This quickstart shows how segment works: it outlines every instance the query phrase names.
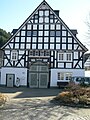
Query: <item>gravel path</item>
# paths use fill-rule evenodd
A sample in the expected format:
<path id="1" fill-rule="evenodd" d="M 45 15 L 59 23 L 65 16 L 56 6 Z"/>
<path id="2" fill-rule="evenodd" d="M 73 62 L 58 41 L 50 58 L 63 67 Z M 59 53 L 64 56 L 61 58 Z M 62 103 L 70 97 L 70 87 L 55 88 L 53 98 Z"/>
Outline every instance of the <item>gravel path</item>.
<path id="1" fill-rule="evenodd" d="M 51 97 L 52 98 L 47 97 L 49 98 L 43 97 L 44 98 L 35 97 L 37 98 L 21 99 L 10 99 L 10 101 L 8 101 L 6 105 L 1 108 L 0 109 L 0 120 L 90 120 L 90 109 L 88 108 L 89 109 L 78 108 L 74 108 L 65 106 L 61 106 L 57 104 L 55 104 L 52 102 L 49 101 L 53 98 Z"/>

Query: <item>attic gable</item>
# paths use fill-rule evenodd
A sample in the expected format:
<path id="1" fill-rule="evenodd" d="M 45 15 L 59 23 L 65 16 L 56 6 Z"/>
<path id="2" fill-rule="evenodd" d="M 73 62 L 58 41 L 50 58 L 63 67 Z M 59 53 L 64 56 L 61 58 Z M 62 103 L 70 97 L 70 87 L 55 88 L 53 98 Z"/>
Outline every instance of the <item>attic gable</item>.
<path id="1" fill-rule="evenodd" d="M 57 35 L 59 37 L 63 36 L 62 41 L 63 42 L 59 42 L 61 43 L 59 44 L 64 43 L 64 36 L 72 36 L 75 42 L 81 47 L 78 48 L 84 49 L 82 50 L 87 51 L 87 48 L 77 39 L 72 30 L 71 31 L 68 27 L 62 20 L 58 15 L 57 12 L 59 11 L 54 11 L 48 4 L 46 1 L 43 1 L 35 10 L 26 20 L 17 30 L 12 36 L 9 40 L 2 48 L 2 49 L 6 47 L 7 49 L 7 47 L 11 49 L 17 49 L 17 47 L 10 45 L 14 42 L 12 41 L 17 42 L 17 41 L 22 42 L 26 44 L 26 43 L 28 40 L 28 38 L 30 42 L 30 38 L 31 39 L 34 39 L 32 38 L 34 35 L 34 37 L 37 36 L 35 37 L 46 36 L 44 35 L 49 36 L 56 37 L 55 39 L 57 39 Z M 21 47 L 21 49 L 25 49 L 27 47 Z M 28 49 L 30 49 L 33 47 L 29 48 L 31 47 L 29 45 Z M 26 36 L 28 37 L 24 39 L 24 36 Z M 62 49 L 62 46 L 61 48 L 59 47 L 58 49 Z M 29 37 L 32 36 L 32 37 L 31 38 Z M 20 35 L 20 39 L 19 37 Z M 69 39 L 68 41 L 70 41 Z M 20 46 L 19 44 L 18 46 Z M 35 49 L 37 49 L 36 47 Z M 71 48 L 72 50 L 72 47 Z"/>

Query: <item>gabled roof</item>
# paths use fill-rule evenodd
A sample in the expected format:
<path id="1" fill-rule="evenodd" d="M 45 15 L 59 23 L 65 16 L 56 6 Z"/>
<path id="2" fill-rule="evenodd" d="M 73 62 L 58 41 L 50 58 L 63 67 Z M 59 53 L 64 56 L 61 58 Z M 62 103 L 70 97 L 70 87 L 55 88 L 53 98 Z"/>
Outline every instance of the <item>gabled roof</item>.
<path id="1" fill-rule="evenodd" d="M 14 38 L 17 34 L 24 26 L 30 19 L 39 9 L 42 5 L 46 5 L 57 18 L 61 23 L 62 25 L 63 23 L 63 25 L 69 32 L 80 46 L 81 46 L 84 51 L 88 51 L 88 50 L 77 38 L 73 32 L 76 32 L 69 29 L 69 28 L 58 15 L 57 12 L 59 11 L 54 11 L 45 0 L 42 1 L 44 2 L 41 2 L 41 3 L 34 11 L 24 22 L 17 30 L 11 37 L 9 40 L 1 49 L 5 49 L 3 48 Z"/>

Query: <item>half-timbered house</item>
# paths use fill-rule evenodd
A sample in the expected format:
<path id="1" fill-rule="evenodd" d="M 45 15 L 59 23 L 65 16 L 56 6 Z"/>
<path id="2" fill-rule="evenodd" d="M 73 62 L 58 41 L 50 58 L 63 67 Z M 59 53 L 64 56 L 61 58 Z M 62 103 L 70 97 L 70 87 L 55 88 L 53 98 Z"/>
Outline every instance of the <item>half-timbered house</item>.
<path id="1" fill-rule="evenodd" d="M 59 10 L 53 10 L 45 0 L 34 10 L 34 11 L 24 22 L 18 29 L 14 29 L 12 32 L 12 36 L 11 37 L 6 44 L 2 47 L 3 53 L 3 65 L 1 69 L 1 85 L 12 86 L 16 85 L 27 86 L 31 88 L 35 87 L 36 88 L 45 88 L 57 86 L 58 81 L 59 82 L 68 82 L 71 76 L 84 76 L 84 67 L 83 56 L 87 49 L 78 39 L 76 36 L 77 34 L 77 30 L 73 30 L 69 29 L 69 28 L 59 16 Z"/>

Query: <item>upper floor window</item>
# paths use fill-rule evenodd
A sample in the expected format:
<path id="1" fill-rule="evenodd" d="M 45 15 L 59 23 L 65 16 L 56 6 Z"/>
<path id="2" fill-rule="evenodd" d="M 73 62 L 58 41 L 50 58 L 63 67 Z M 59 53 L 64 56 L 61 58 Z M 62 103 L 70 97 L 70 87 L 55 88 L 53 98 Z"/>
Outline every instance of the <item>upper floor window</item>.
<path id="1" fill-rule="evenodd" d="M 11 53 L 11 60 L 13 61 L 17 61 L 18 55 L 18 54 L 17 50 L 13 50 Z"/>
<path id="2" fill-rule="evenodd" d="M 58 61 L 70 61 L 71 63 L 72 59 L 72 53 L 58 53 Z"/>
<path id="3" fill-rule="evenodd" d="M 66 59 L 67 61 L 71 61 L 72 59 L 72 54 L 71 53 L 67 53 L 66 55 Z"/>
<path id="4" fill-rule="evenodd" d="M 58 60 L 63 61 L 64 59 L 64 53 L 59 53 L 58 56 Z"/>

